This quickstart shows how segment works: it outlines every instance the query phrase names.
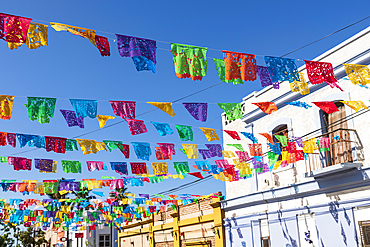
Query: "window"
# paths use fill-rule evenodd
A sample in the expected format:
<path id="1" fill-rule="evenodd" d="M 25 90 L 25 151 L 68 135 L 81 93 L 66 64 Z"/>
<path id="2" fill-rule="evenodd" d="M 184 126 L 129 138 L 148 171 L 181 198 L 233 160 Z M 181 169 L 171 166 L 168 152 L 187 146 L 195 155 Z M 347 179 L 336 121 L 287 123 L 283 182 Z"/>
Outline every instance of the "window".
<path id="1" fill-rule="evenodd" d="M 108 247 L 112 246 L 110 244 L 110 235 L 99 235 L 99 247 Z"/>
<path id="2" fill-rule="evenodd" d="M 268 219 L 261 219 L 260 222 L 261 240 L 261 246 L 264 247 L 270 247 L 269 229 L 268 223 Z"/>
<path id="3" fill-rule="evenodd" d="M 359 224 L 360 234 L 363 246 L 365 247 L 369 247 L 370 245 L 370 221 L 360 221 Z"/>
<path id="4" fill-rule="evenodd" d="M 315 218 L 313 213 L 309 213 L 311 214 L 305 214 L 297 215 L 298 228 L 299 232 L 299 237 L 301 245 L 299 246 L 304 247 L 309 247 L 318 246 L 318 241 L 316 227 Z"/>

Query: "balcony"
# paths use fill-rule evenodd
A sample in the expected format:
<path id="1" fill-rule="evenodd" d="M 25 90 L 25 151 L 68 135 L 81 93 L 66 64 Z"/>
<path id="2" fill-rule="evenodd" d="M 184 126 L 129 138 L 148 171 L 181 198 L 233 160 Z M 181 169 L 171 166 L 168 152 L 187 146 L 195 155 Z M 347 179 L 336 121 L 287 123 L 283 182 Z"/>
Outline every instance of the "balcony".
<path id="1" fill-rule="evenodd" d="M 362 145 L 357 133 L 356 130 L 340 128 L 315 137 L 313 137 L 315 141 L 315 150 L 311 153 L 307 153 L 305 161 L 306 171 L 303 177 L 313 177 L 315 178 L 330 175 L 352 169 L 361 167 L 363 165 L 359 161 L 363 154 L 361 154 L 362 150 Z M 320 138 L 328 138 L 325 146 L 322 147 L 320 152 L 319 140 L 324 140 Z M 325 147 L 329 147 L 330 149 L 325 149 Z"/>

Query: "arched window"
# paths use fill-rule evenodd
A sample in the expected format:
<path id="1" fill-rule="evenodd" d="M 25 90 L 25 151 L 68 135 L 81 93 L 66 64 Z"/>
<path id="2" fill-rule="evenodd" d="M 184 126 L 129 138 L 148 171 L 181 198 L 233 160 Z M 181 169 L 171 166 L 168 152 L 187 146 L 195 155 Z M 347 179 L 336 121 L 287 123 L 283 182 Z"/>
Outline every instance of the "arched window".
<path id="1" fill-rule="evenodd" d="M 286 124 L 282 124 L 277 126 L 272 130 L 272 135 L 274 143 L 280 143 L 281 151 L 287 151 L 287 147 L 283 147 L 280 142 L 275 136 L 275 135 L 279 135 L 286 136 L 287 139 L 289 139 L 288 136 L 288 125 Z M 278 161 L 281 161 L 282 159 L 282 155 L 279 155 Z"/>

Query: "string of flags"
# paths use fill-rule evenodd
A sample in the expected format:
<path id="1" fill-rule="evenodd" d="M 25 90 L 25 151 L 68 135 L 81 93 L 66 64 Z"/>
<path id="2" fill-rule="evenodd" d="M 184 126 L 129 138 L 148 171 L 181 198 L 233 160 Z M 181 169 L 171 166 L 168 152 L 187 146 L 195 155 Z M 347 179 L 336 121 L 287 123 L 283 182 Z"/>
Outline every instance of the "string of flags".
<path id="1" fill-rule="evenodd" d="M 181 205 L 186 205 L 192 203 L 198 203 L 202 200 L 207 200 L 222 197 L 219 193 L 213 193 L 209 195 L 198 195 L 186 194 L 172 195 L 153 194 L 155 195 L 125 193 L 123 198 L 120 203 L 115 199 L 92 199 L 89 201 L 80 198 L 72 199 L 45 199 L 41 200 L 35 199 L 0 199 L 0 207 L 1 211 L 0 222 L 3 224 L 10 224 L 39 227 L 46 231 L 50 229 L 57 232 L 61 232 L 70 230 L 75 231 L 94 230 L 98 227 L 106 225 L 113 225 L 120 228 L 134 219 L 139 219 L 167 211 L 168 206 L 174 209 Z M 66 181 L 62 181 L 59 183 L 66 183 Z M 95 195 L 100 195 L 97 191 Z"/>
<path id="2" fill-rule="evenodd" d="M 199 171 L 191 173 L 188 162 L 173 162 L 177 174 L 173 175 L 169 173 L 167 162 L 151 162 L 154 175 L 149 175 L 148 168 L 145 162 L 130 162 L 131 168 L 131 173 L 137 177 L 123 177 L 123 179 L 114 180 L 114 185 L 108 186 L 121 186 L 130 184 L 132 186 L 143 186 L 144 182 L 158 183 L 170 178 L 186 178 L 187 174 L 203 179 L 203 175 L 210 174 L 216 179 L 227 181 L 235 181 L 248 178 L 252 176 L 255 169 L 258 174 L 275 170 L 280 166 L 284 167 L 292 163 L 307 158 L 306 154 L 312 153 L 316 150 L 323 152 L 330 151 L 330 142 L 328 137 L 323 137 L 316 139 L 309 139 L 304 141 L 299 137 L 288 138 L 284 135 L 273 135 L 278 142 L 274 141 L 273 137 L 267 133 L 258 133 L 262 136 L 266 138 L 270 150 L 267 154 L 268 160 L 268 164 L 264 162 L 264 155 L 262 149 L 262 145 L 253 134 L 249 133 L 248 137 L 254 143 L 248 144 L 249 150 L 249 154 L 244 149 L 241 144 L 226 144 L 238 150 L 237 151 L 223 150 L 220 144 L 205 144 L 208 149 L 198 149 L 198 144 L 182 144 L 183 148 L 181 151 L 185 153 L 189 159 L 198 159 L 200 153 L 204 161 L 196 161 L 193 167 Z M 0 161 L 14 166 L 14 170 L 31 170 L 32 160 L 20 157 L 0 157 Z M 161 143 L 155 150 L 156 156 L 158 160 L 172 159 L 171 156 L 175 154 L 174 144 L 166 143 Z M 46 173 L 56 172 L 56 161 L 43 159 L 34 159 L 35 168 Z M 148 161 L 151 154 L 150 144 L 137 142 L 132 143 L 138 158 L 144 160 Z M 67 173 L 81 173 L 81 162 L 75 161 L 62 160 L 63 171 Z M 128 175 L 128 162 L 110 162 L 112 170 L 122 175 Z M 100 161 L 87 161 L 87 166 L 89 171 L 99 170 L 107 170 L 106 164 Z M 120 145 L 110 140 L 107 146 L 111 149 L 119 149 Z M 214 160 L 215 165 L 211 165 L 209 159 L 222 156 L 224 159 Z M 236 141 L 240 138 L 235 132 L 231 135 Z M 227 159 L 231 159 L 234 164 L 230 164 Z M 296 145 L 303 149 L 298 150 Z M 281 160 L 277 159 L 281 156 Z"/>
<path id="3" fill-rule="evenodd" d="M 69 128 L 70 127 L 78 126 L 80 128 L 84 128 L 84 118 L 89 117 L 98 120 L 100 129 L 104 127 L 108 120 L 112 120 L 116 118 L 115 116 L 105 115 L 99 115 L 97 110 L 98 104 L 98 100 L 69 99 L 74 110 L 59 109 Z M 57 98 L 27 97 L 27 102 L 26 106 L 29 118 L 32 122 L 36 120 L 41 123 L 49 123 L 54 116 Z M 142 134 L 148 132 L 145 122 L 146 121 L 135 119 L 136 106 L 136 102 L 132 101 L 109 101 L 111 105 L 114 115 L 118 116 L 124 119 L 128 124 L 129 129 L 132 135 Z M 182 103 L 184 107 L 194 119 L 203 122 L 207 120 L 208 103 Z M 232 121 L 243 117 L 242 103 L 216 103 L 222 109 L 223 109 L 228 120 Z M 15 96 L 7 95 L 0 95 L 0 119 L 7 120 L 11 120 L 13 112 L 13 104 Z M 176 115 L 172 107 L 172 103 L 168 102 L 146 102 L 165 112 L 172 117 Z M 257 102 L 253 104 L 261 109 L 265 114 L 270 114 L 279 110 L 274 102 Z M 170 135 L 174 133 L 169 124 L 156 122 L 151 122 L 158 132 L 160 136 Z M 356 111 L 362 108 L 366 109 L 366 105 L 361 101 L 341 101 Z M 285 102 L 285 103 L 307 109 L 313 107 L 303 101 Z M 323 110 L 330 106 L 336 111 L 338 110 L 332 102 L 311 102 L 318 107 L 326 106 Z M 191 126 L 175 125 L 178 132 L 182 132 L 188 129 L 186 137 L 192 134 L 190 130 Z M 207 139 L 217 140 L 217 137 L 209 138 L 206 133 L 211 134 L 209 129 L 201 127 L 202 131 L 207 135 Z M 181 137 L 181 134 L 179 133 L 181 140 L 186 139 Z M 193 139 L 189 137 L 189 140 Z"/>
<path id="4" fill-rule="evenodd" d="M 246 81 L 255 81 L 259 77 L 261 82 L 261 86 L 264 87 L 272 85 L 274 89 L 279 89 L 279 82 L 284 81 L 289 81 L 292 91 L 299 92 L 303 95 L 310 93 L 307 84 L 304 78 L 303 73 L 299 73 L 294 59 L 268 56 L 263 57 L 267 66 L 257 66 L 256 55 L 223 50 L 223 59 L 218 59 L 214 58 L 215 67 L 221 81 L 228 83 L 238 84 L 242 84 Z M 32 22 L 32 19 L 24 17 L 0 13 L 1 24 L 0 29 L 1 29 L 0 38 L 7 42 L 10 49 L 16 49 L 25 43 L 29 49 L 34 49 L 48 45 L 48 25 Z M 207 73 L 207 48 L 183 44 L 171 43 L 171 52 L 173 56 L 173 60 L 175 72 L 178 78 L 190 78 L 193 80 L 202 80 Z M 157 64 L 156 53 L 157 46 L 155 40 L 146 39 L 118 34 L 116 34 L 117 46 L 119 54 L 123 57 L 131 57 L 135 66 L 138 71 L 151 71 L 155 73 L 155 65 Z M 66 31 L 75 35 L 85 38 L 99 50 L 101 56 L 110 56 L 110 48 L 108 38 L 97 35 L 95 30 L 58 23 L 50 22 L 50 26 L 56 31 Z M 342 91 L 337 82 L 331 63 L 304 60 L 307 71 L 307 75 L 311 84 L 315 85 L 325 82 L 332 88 L 336 87 Z M 367 66 L 354 64 L 343 64 L 346 72 L 353 84 L 359 84 L 365 86 L 370 82 L 370 71 Z"/>

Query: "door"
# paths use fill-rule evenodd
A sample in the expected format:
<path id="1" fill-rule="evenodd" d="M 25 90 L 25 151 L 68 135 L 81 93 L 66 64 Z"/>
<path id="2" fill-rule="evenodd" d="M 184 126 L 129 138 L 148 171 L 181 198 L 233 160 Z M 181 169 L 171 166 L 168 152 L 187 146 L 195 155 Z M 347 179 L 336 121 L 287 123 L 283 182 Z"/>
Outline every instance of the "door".
<path id="1" fill-rule="evenodd" d="M 327 122 L 328 126 L 327 129 L 329 133 L 330 144 L 330 149 L 331 163 L 332 165 L 349 162 L 353 162 L 352 149 L 350 138 L 350 134 L 348 130 L 348 126 L 347 124 L 345 106 L 343 103 L 337 102 L 335 104 L 339 111 L 331 113 L 327 117 L 328 121 Z"/>

